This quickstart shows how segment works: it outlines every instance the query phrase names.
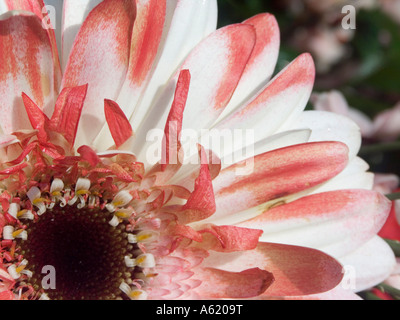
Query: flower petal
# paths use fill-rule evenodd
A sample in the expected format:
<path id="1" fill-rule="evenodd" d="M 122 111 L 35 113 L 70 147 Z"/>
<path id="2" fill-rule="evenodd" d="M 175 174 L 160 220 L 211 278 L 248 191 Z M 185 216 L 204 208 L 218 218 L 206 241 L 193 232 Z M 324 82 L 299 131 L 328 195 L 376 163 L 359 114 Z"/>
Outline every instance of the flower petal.
<path id="1" fill-rule="evenodd" d="M 64 88 L 61 92 L 57 99 L 54 112 L 51 118 L 50 125 L 51 129 L 62 134 L 67 141 L 73 146 L 75 139 L 80 118 L 87 92 L 88 85 L 79 86 L 70 88 Z"/>
<path id="2" fill-rule="evenodd" d="M 63 1 L 63 15 L 61 31 L 62 46 L 61 57 L 62 70 L 64 71 L 68 61 L 70 53 L 74 43 L 76 36 L 80 29 L 84 21 L 88 15 L 97 5 L 104 0 L 80 0 L 78 1 Z"/>
<path id="3" fill-rule="evenodd" d="M 375 236 L 363 245 L 358 247 L 356 250 L 343 257 L 339 258 L 340 262 L 349 269 L 353 273 L 348 275 L 355 277 L 353 284 L 349 278 L 348 285 L 354 284 L 353 291 L 358 292 L 370 288 L 382 282 L 390 276 L 396 265 L 396 260 L 392 250 L 387 244 L 386 242 L 377 236 Z"/>
<path id="4" fill-rule="evenodd" d="M 239 272 L 230 272 L 213 268 L 204 268 L 196 271 L 196 278 L 202 281 L 201 285 L 196 290 L 201 296 L 209 299 L 222 298 L 248 298 L 260 295 L 270 286 L 274 279 L 272 274 L 266 271 L 256 268 L 246 270 Z"/>
<path id="5" fill-rule="evenodd" d="M 49 122 L 48 118 L 43 112 L 27 95 L 23 93 L 22 96 L 23 102 L 31 124 L 33 128 L 33 129 L 38 130 L 38 139 L 42 141 L 42 142 L 46 142 L 47 140 L 47 134 L 45 128 Z"/>
<path id="6" fill-rule="evenodd" d="M 268 13 L 263 13 L 252 17 L 244 21 L 243 24 L 248 24 L 254 26 L 256 33 L 256 41 L 254 49 L 243 74 L 231 100 L 220 116 L 222 118 L 238 106 L 244 103 L 260 90 L 267 82 L 270 78 L 274 70 L 279 53 L 280 35 L 278 24 L 274 16 Z"/>
<path id="7" fill-rule="evenodd" d="M 0 21 L 0 60 L 2 61 L 0 71 L 0 108 L 2 115 L 0 118 L 0 124 L 4 133 L 8 134 L 21 129 L 31 129 L 21 96 L 22 91 L 33 100 L 47 115 L 51 114 L 54 107 L 54 71 L 52 47 L 46 30 L 42 27 L 40 19 L 36 16 L 16 11 L 5 13 Z"/>
<path id="8" fill-rule="evenodd" d="M 216 29 L 217 15 L 217 0 L 212 0 L 192 1 L 178 0 L 176 1 L 167 1 L 165 23 L 162 37 L 157 56 L 157 63 L 139 103 L 135 108 L 134 113 L 130 119 L 133 129 L 139 135 L 138 130 L 150 110 L 150 106 L 154 106 L 160 95 L 167 86 L 168 81 L 175 72 L 191 50 L 204 38 Z M 159 124 L 158 128 L 162 128 L 166 118 L 167 113 L 166 111 L 165 116 Z M 169 87 L 172 98 L 175 85 Z M 150 123 L 149 128 L 156 128 L 155 123 Z M 160 119 L 160 111 L 159 111 L 156 119 Z M 145 133 L 149 130 L 143 129 Z M 170 105 L 170 102 L 164 105 Z"/>
<path id="9" fill-rule="evenodd" d="M 147 83 L 154 63 L 163 32 L 166 15 L 166 0 L 140 0 L 136 2 L 137 8 L 137 14 L 132 34 L 129 67 L 126 79 L 119 95 L 118 102 L 122 107 L 128 118 L 130 118 L 137 102 L 138 102 L 142 91 Z"/>
<path id="10" fill-rule="evenodd" d="M 341 256 L 355 249 L 369 239 L 380 230 L 387 217 L 391 203 L 382 194 L 369 190 L 342 190 L 316 194 L 304 197 L 289 203 L 269 209 L 259 216 L 238 225 L 243 227 L 260 229 L 264 231 L 261 241 L 281 243 L 311 247 L 321 250 L 335 256 Z"/>
<path id="11" fill-rule="evenodd" d="M 162 149 L 161 169 L 164 171 L 167 164 L 178 164 L 178 154 L 181 148 L 180 137 L 182 126 L 183 115 L 185 108 L 188 95 L 191 76 L 189 70 L 182 70 L 179 77 L 177 84 L 173 102 L 166 123 L 164 131 L 164 139 Z"/>
<path id="12" fill-rule="evenodd" d="M 212 266 L 216 268 L 230 271 L 247 269 L 256 267 L 271 272 L 276 281 L 264 292 L 263 296 L 291 296 L 313 294 L 323 292 L 331 289 L 338 285 L 342 278 L 342 266 L 335 259 L 320 251 L 308 248 L 280 244 L 268 243 L 259 243 L 256 249 L 245 251 L 228 253 L 210 252 L 210 256 L 204 260 L 204 265 L 208 267 Z"/>
<path id="13" fill-rule="evenodd" d="M 315 68 L 311 56 L 307 54 L 303 54 L 296 59 L 270 81 L 262 91 L 248 104 L 244 104 L 230 114 L 215 126 L 216 129 L 232 128 L 239 129 L 252 129 L 257 141 L 262 139 L 277 132 L 285 123 L 289 123 L 298 117 L 305 107 L 310 96 L 314 82 L 315 74 Z"/>
<path id="14" fill-rule="evenodd" d="M 374 174 L 371 172 L 367 172 L 369 166 L 362 158 L 356 157 L 351 160 L 343 171 L 331 179 L 327 181 L 313 190 L 312 193 L 319 193 L 328 191 L 348 189 L 364 189 L 371 190 L 374 185 Z"/>
<path id="15" fill-rule="evenodd" d="M 203 238 L 199 246 L 204 249 L 209 250 L 213 250 L 221 252 L 227 252 L 249 250 L 253 249 L 257 246 L 259 238 L 262 234 L 262 230 L 244 228 L 233 226 L 216 226 L 212 225 L 207 228 L 200 230 L 199 233 L 203 234 Z"/>
<path id="16" fill-rule="evenodd" d="M 58 51 L 56 37 L 54 29 L 55 27 L 50 20 L 50 16 L 47 11 L 43 0 L 5 0 L 6 5 L 9 10 L 22 10 L 31 12 L 38 16 L 41 21 L 42 28 L 47 31 L 50 41 L 53 55 L 54 75 L 54 91 L 58 92 L 61 81 L 62 74 L 61 73 L 61 68 Z"/>
<path id="17" fill-rule="evenodd" d="M 233 165 L 223 170 L 213 182 L 217 207 L 217 212 L 213 219 L 218 218 L 256 206 L 271 200 L 288 196 L 317 185 L 333 177 L 345 168 L 347 161 L 347 148 L 343 143 L 329 142 L 309 143 L 291 146 L 262 154 L 248 160 Z M 251 175 L 238 175 L 238 170 L 247 166 L 251 167 Z"/>
<path id="18" fill-rule="evenodd" d="M 151 75 L 163 32 L 166 15 L 166 0 L 141 0 L 136 2 L 136 16 L 135 23 L 133 27 L 130 52 L 127 74 L 116 101 L 125 114 L 129 120 L 136 106 L 141 99 L 141 94 L 146 87 Z M 104 126 L 93 144 L 99 148 L 105 149 L 111 146 L 112 142 L 107 134 L 108 130 Z"/>
<path id="19" fill-rule="evenodd" d="M 76 38 L 69 57 L 62 83 L 62 87 L 72 87 L 88 83 L 88 90 L 78 130 L 77 145 L 86 144 L 90 145 L 104 124 L 104 111 L 103 107 L 105 98 L 115 101 L 126 75 L 128 67 L 130 44 L 132 29 L 135 18 L 135 2 L 131 0 L 104 0 L 89 13 Z"/>
<path id="20" fill-rule="evenodd" d="M 210 216 L 214 213 L 216 209 L 215 205 L 215 201 L 212 182 L 208 164 L 204 159 L 206 159 L 205 151 L 202 147 L 200 151 L 200 156 L 201 166 L 199 175 L 195 182 L 194 190 L 191 194 L 185 205 L 182 207 L 181 212 L 177 212 L 178 219 L 180 223 L 184 224 L 205 219 Z"/>
<path id="21" fill-rule="evenodd" d="M 189 69 L 192 75 L 192 86 L 197 89 L 189 92 L 188 103 L 185 113 L 183 127 L 198 130 L 210 127 L 226 106 L 233 94 L 250 57 L 255 44 L 255 34 L 253 26 L 237 24 L 225 27 L 218 30 L 202 41 L 191 53 L 182 65 L 181 69 Z"/>
<path id="22" fill-rule="evenodd" d="M 149 112 L 137 135 L 142 138 L 137 142 L 138 150 L 144 149 L 146 133 L 151 129 L 162 127 L 168 114 L 166 107 L 170 105 L 177 79 L 181 70 L 190 69 L 191 79 L 191 86 L 197 89 L 189 92 L 182 125 L 184 129 L 199 130 L 209 128 L 223 110 L 231 97 L 235 89 L 253 49 L 255 41 L 253 26 L 237 24 L 217 30 L 206 38 L 191 52 L 173 78 L 168 84 L 165 90 Z M 196 147 L 193 153 L 197 153 Z"/>
<path id="23" fill-rule="evenodd" d="M 344 116 L 330 112 L 310 110 L 304 112 L 297 118 L 295 122 L 288 125 L 286 129 L 302 129 L 307 128 L 311 129 L 310 141 L 340 141 L 346 144 L 349 148 L 349 160 L 353 159 L 357 154 L 361 145 L 361 139 L 360 128 L 350 119 Z"/>
<path id="24" fill-rule="evenodd" d="M 108 126 L 117 148 L 121 146 L 124 142 L 132 136 L 133 132 L 130 124 L 124 113 L 120 108 L 117 103 L 111 100 L 105 99 L 104 104 L 105 111 L 105 115 Z"/>

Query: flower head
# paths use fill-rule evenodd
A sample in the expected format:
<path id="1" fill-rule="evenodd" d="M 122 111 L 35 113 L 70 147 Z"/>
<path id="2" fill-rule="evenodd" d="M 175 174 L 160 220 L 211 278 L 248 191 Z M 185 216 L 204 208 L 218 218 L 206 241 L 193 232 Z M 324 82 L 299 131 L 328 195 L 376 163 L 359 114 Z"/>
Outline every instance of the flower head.
<path id="1" fill-rule="evenodd" d="M 394 259 L 385 243 L 375 236 L 390 210 L 390 202 L 380 194 L 371 190 L 372 178 L 362 160 L 356 157 L 360 142 L 358 128 L 346 118 L 325 112 L 303 112 L 312 90 L 315 69 L 310 54 L 301 55 L 271 80 L 279 49 L 279 32 L 276 21 L 271 14 L 260 14 L 243 22 L 216 30 L 216 2 L 212 0 L 194 1 L 137 0 L 65 1 L 62 37 L 42 24 L 49 19 L 40 0 L 7 3 L 9 11 L 0 18 L 2 67 L 0 72 L 1 144 L 0 180 L 1 228 L 0 298 L 37 299 L 131 299 L 264 298 L 320 294 L 336 288 L 343 278 L 342 263 L 357 267 L 357 290 L 386 277 L 394 265 Z M 363 257 L 378 249 L 383 262 L 371 275 Z M 215 133 L 250 132 L 249 139 L 238 134 L 218 147 L 212 144 Z M 46 265 L 55 269 L 55 288 L 43 285 L 43 269 Z M 62 39 L 62 51 L 59 59 L 56 39 Z M 160 134 L 161 139 L 151 139 L 150 133 Z"/>

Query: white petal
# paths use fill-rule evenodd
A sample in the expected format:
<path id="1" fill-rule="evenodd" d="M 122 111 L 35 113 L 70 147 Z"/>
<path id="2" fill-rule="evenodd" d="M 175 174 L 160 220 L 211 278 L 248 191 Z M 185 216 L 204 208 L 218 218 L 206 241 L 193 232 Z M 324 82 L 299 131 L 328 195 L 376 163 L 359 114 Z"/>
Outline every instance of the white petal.
<path id="1" fill-rule="evenodd" d="M 354 268 L 354 272 L 356 279 L 354 291 L 358 292 L 369 288 L 384 281 L 392 272 L 394 270 L 396 263 L 395 257 L 391 248 L 386 243 L 386 242 L 377 236 L 376 236 L 353 252 L 343 257 L 339 257 L 339 261 L 345 266 L 348 266 L 349 269 Z"/>
<path id="2" fill-rule="evenodd" d="M 329 112 L 321 111 L 316 111 L 306 111 L 302 113 L 296 121 L 283 128 L 284 129 L 301 129 L 308 128 L 312 130 L 312 133 L 309 141 L 340 141 L 346 144 L 349 148 L 349 159 L 353 159 L 359 151 L 361 144 L 361 136 L 359 127 L 351 120 L 344 116 Z"/>

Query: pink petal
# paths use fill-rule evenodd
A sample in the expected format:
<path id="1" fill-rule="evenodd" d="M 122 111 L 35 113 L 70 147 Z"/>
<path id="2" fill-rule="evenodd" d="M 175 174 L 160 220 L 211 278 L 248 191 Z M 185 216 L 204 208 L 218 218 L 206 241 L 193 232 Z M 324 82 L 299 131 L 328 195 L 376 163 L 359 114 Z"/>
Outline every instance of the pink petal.
<path id="1" fill-rule="evenodd" d="M 2 62 L 0 68 L 0 109 L 2 113 L 0 120 L 0 124 L 4 133 L 11 133 L 17 130 L 32 128 L 27 117 L 21 96 L 22 91 L 33 100 L 46 114 L 51 113 L 54 106 L 54 67 L 52 49 L 48 34 L 41 24 L 40 19 L 36 16 L 23 15 L 20 13 L 13 15 L 9 14 L 9 18 L 0 21 L 0 59 Z"/>
<path id="2" fill-rule="evenodd" d="M 274 279 L 273 275 L 266 271 L 256 268 L 246 270 L 239 272 L 230 272 L 213 268 L 204 268 L 196 271 L 196 278 L 202 281 L 201 285 L 196 290 L 201 296 L 207 299 L 224 298 L 248 298 L 257 296 L 261 294 L 273 283 Z"/>
<path id="3" fill-rule="evenodd" d="M 249 250 L 256 248 L 260 237 L 263 231 L 254 229 L 244 228 L 233 226 L 215 226 L 213 225 L 205 229 L 200 230 L 199 233 L 203 234 L 203 239 L 200 245 L 201 248 L 208 250 L 213 250 L 223 252 L 227 252 Z"/>
<path id="4" fill-rule="evenodd" d="M 129 59 L 129 64 L 125 80 L 118 95 L 116 101 L 123 111 L 128 119 L 132 117 L 135 109 L 141 101 L 143 90 L 145 90 L 150 79 L 154 68 L 154 63 L 164 29 L 164 24 L 166 17 L 166 0 L 141 0 L 136 2 L 136 6 L 137 10 L 135 23 L 133 27 Z M 99 147 L 106 148 L 111 146 L 111 142 L 103 129 L 96 138 L 94 144 Z M 138 123 L 132 120 L 132 126 L 138 127 Z"/>
<path id="5" fill-rule="evenodd" d="M 62 134 L 67 141 L 73 146 L 75 139 L 79 122 L 87 91 L 88 87 L 87 85 L 80 86 L 69 88 L 64 88 L 58 97 L 57 100 L 54 112 L 51 118 L 50 125 L 51 129 Z"/>
<path id="6" fill-rule="evenodd" d="M 159 109 L 156 103 L 162 92 L 167 88 L 170 94 L 168 98 L 172 98 L 174 86 L 169 86 L 168 82 L 190 52 L 201 40 L 215 30 L 217 17 L 217 5 L 216 0 L 188 1 L 183 0 L 167 1 L 167 7 L 163 32 L 156 58 L 157 62 L 151 72 L 152 74 L 140 99 L 135 107 L 134 113 L 130 119 L 135 132 L 139 135 L 138 131 L 146 117 L 148 118 L 148 112 L 155 107 Z M 164 116 L 160 122 L 158 128 L 163 128 L 168 111 L 162 110 L 165 111 Z M 154 119 L 149 118 L 149 128 L 155 128 Z M 161 118 L 161 110 L 154 110 L 157 114 L 156 120 Z M 169 102 L 165 102 L 162 106 L 169 106 Z M 143 129 L 146 133 L 149 129 Z"/>
<path id="7" fill-rule="evenodd" d="M 62 0 L 62 15 L 61 38 L 61 48 L 62 46 L 61 54 L 62 70 L 65 70 L 66 65 L 77 34 L 79 31 L 84 21 L 88 15 L 97 5 L 104 0 L 88 0 L 70 1 L 66 1 Z"/>
<path id="8" fill-rule="evenodd" d="M 178 218 L 180 223 L 185 224 L 195 221 L 202 220 L 212 215 L 216 211 L 215 202 L 212 181 L 209 169 L 208 163 L 206 162 L 201 164 L 201 167 L 199 175 L 196 180 L 194 190 L 191 194 L 185 205 L 181 208 L 181 212 L 177 212 Z M 205 152 L 203 148 L 201 148 L 200 153 L 200 159 L 206 159 Z"/>
<path id="9" fill-rule="evenodd" d="M 112 136 L 115 142 L 117 148 L 122 145 L 125 141 L 131 137 L 133 133 L 131 126 L 123 111 L 120 108 L 117 103 L 116 103 L 111 100 L 105 99 L 104 102 L 105 114 L 106 120 Z"/>
<path id="10" fill-rule="evenodd" d="M 255 28 L 256 36 L 256 40 L 254 48 L 239 83 L 229 104 L 224 111 L 222 115 L 226 115 L 236 107 L 250 98 L 262 88 L 270 78 L 274 70 L 279 53 L 280 37 L 279 26 L 274 16 L 268 13 L 261 13 L 246 20 L 242 23 L 251 25 Z"/>
<path id="11" fill-rule="evenodd" d="M 264 296 L 293 296 L 313 294 L 324 292 L 330 290 L 338 285 L 342 278 L 342 267 L 335 259 L 320 251 L 304 247 L 293 246 L 271 243 L 259 243 L 256 249 L 246 251 L 227 253 L 210 252 L 210 256 L 204 260 L 204 265 L 208 267 L 213 267 L 230 271 L 252 268 L 258 268 L 271 272 L 275 280 L 273 284 L 265 291 Z"/>
<path id="12" fill-rule="evenodd" d="M 163 91 L 156 95 L 157 99 L 152 105 L 138 131 L 139 138 L 146 136 L 148 130 L 162 127 L 168 114 L 166 107 L 173 96 L 173 91 L 181 70 L 190 69 L 191 79 L 191 86 L 197 90 L 189 90 L 182 127 L 194 130 L 208 129 L 221 113 L 229 101 L 239 81 L 254 46 L 255 40 L 255 34 L 253 26 L 237 24 L 228 26 L 215 31 L 198 44 L 188 56 L 170 81 L 162 87 Z M 137 153 L 145 151 L 147 146 L 145 138 L 141 138 L 135 147 Z M 134 123 L 142 112 L 138 109 L 138 115 L 132 118 Z"/>
<path id="13" fill-rule="evenodd" d="M 218 30 L 202 41 L 191 53 L 180 68 L 190 70 L 192 77 L 192 86 L 197 90 L 190 91 L 188 99 L 187 107 L 185 111 L 184 126 L 193 129 L 201 129 L 208 128 L 217 118 L 221 113 L 231 98 L 246 66 L 255 44 L 255 32 L 253 26 L 238 24 L 225 27 Z"/>
<path id="14" fill-rule="evenodd" d="M 14 294 L 10 291 L 6 290 L 8 291 L 4 291 L 0 292 L 0 300 L 13 300 L 14 298 Z"/>
<path id="15" fill-rule="evenodd" d="M 50 18 L 45 7 L 43 0 L 4 0 L 9 10 L 23 10 L 31 12 L 38 16 L 42 23 L 43 28 L 47 31 L 50 41 L 53 54 L 54 72 L 54 91 L 58 92 L 61 81 L 62 74 L 61 73 L 61 68 L 57 46 L 54 28 L 55 26 L 51 26 Z"/>
<path id="16" fill-rule="evenodd" d="M 251 175 L 238 175 L 237 170 L 245 166 L 245 162 L 240 162 L 222 170 L 219 176 L 214 179 L 213 183 L 217 207 L 217 214 L 211 218 L 217 218 L 253 207 L 274 199 L 285 197 L 317 185 L 333 177 L 345 168 L 347 161 L 347 148 L 344 144 L 337 142 L 323 142 L 319 143 L 309 143 L 286 147 L 259 155 L 254 158 L 254 165 Z"/>
<path id="17" fill-rule="evenodd" d="M 88 161 L 91 166 L 94 167 L 98 164 L 100 160 L 95 151 L 88 146 L 85 145 L 78 147 L 77 151 L 81 156 L 84 160 Z"/>
<path id="18" fill-rule="evenodd" d="M 105 0 L 92 10 L 83 24 L 75 40 L 65 71 L 61 87 L 72 87 L 88 83 L 88 91 L 78 130 L 78 144 L 90 144 L 104 124 L 104 115 L 103 102 L 105 98 L 115 101 L 125 78 L 128 69 L 131 34 L 135 18 L 135 0 Z"/>
<path id="19" fill-rule="evenodd" d="M 28 117 L 32 126 L 34 129 L 38 130 L 38 137 L 40 141 L 46 142 L 47 140 L 47 134 L 45 128 L 48 125 L 49 121 L 48 117 L 44 114 L 42 110 L 26 95 L 23 92 L 22 97 Z"/>
<path id="20" fill-rule="evenodd" d="M 141 87 L 149 74 L 155 58 L 163 30 L 166 11 L 166 0 L 141 0 L 136 2 L 137 8 L 137 14 L 132 34 L 130 57 L 129 66 L 126 81 L 132 91 L 136 87 Z M 134 97 L 132 93 L 130 97 Z"/>
<path id="21" fill-rule="evenodd" d="M 240 226 L 250 228 L 258 228 L 264 231 L 262 241 L 285 243 L 316 248 L 337 256 L 340 256 L 355 249 L 375 235 L 383 225 L 388 215 L 391 205 L 390 201 L 376 191 L 358 189 L 360 190 L 343 190 L 320 193 L 307 196 L 286 204 L 269 209 L 259 216 L 240 224 Z"/>
<path id="22" fill-rule="evenodd" d="M 258 141 L 277 132 L 280 127 L 289 122 L 297 118 L 305 108 L 311 93 L 313 87 L 315 75 L 315 69 L 312 57 L 308 54 L 303 54 L 297 58 L 271 80 L 261 91 L 255 98 L 248 103 L 241 106 L 216 125 L 217 129 L 231 128 L 240 129 L 252 129 L 257 140 Z"/>
<path id="23" fill-rule="evenodd" d="M 183 114 L 185 107 L 189 90 L 191 76 L 189 70 L 182 70 L 179 77 L 176 87 L 174 99 L 166 123 L 164 131 L 164 135 L 161 164 L 161 168 L 163 172 L 168 164 L 178 164 L 178 154 L 181 147 L 180 140 L 180 136 L 182 125 Z"/>

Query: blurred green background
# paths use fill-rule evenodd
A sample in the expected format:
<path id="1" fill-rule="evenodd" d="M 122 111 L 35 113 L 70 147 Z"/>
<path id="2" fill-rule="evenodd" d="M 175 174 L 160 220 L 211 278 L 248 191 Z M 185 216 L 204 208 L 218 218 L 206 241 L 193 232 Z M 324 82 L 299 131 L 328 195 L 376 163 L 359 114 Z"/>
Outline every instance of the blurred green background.
<path id="1" fill-rule="evenodd" d="M 338 90 L 344 94 L 350 106 L 361 111 L 371 118 L 375 117 L 378 113 L 394 107 L 400 100 L 400 19 L 396 19 L 391 12 L 382 8 L 383 3 L 394 0 L 371 0 L 372 6 L 357 8 L 356 19 L 356 28 L 348 39 L 346 35 L 341 45 L 345 52 L 339 59 L 322 68 L 318 62 L 320 58 L 315 52 L 311 52 L 317 65 L 317 74 L 314 88 L 315 92 L 329 91 L 333 89 Z M 281 49 L 276 71 L 280 70 L 290 61 L 306 50 L 304 34 L 312 34 L 319 28 L 338 30 L 345 15 L 340 11 L 345 4 L 357 4 L 357 1 L 340 1 L 326 0 L 322 1 L 304 0 L 218 0 L 219 16 L 219 27 L 240 22 L 258 13 L 267 12 L 274 14 L 279 24 L 281 35 Z M 388 144 L 371 138 L 363 140 L 363 147 L 360 154 L 370 165 L 372 171 L 400 174 L 400 145 L 398 141 L 393 141 Z M 328 2 L 337 4 L 324 9 L 319 8 Z M 400 4 L 397 13 L 400 17 Z M 325 48 L 329 54 L 330 47 Z M 299 36 L 301 32 L 303 39 Z"/>

